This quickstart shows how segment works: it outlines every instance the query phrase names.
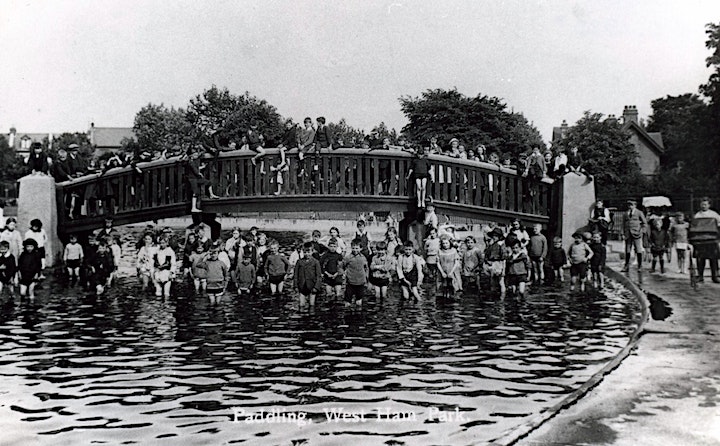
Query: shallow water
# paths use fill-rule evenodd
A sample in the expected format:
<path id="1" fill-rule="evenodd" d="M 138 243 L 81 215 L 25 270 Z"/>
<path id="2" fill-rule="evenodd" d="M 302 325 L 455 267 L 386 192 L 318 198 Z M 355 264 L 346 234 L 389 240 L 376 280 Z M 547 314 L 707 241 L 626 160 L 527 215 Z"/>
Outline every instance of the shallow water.
<path id="1" fill-rule="evenodd" d="M 611 282 L 605 295 L 572 296 L 552 288 L 536 290 L 523 302 L 466 296 L 450 302 L 435 299 L 429 289 L 421 303 L 402 301 L 395 289 L 383 303 L 370 299 L 362 313 L 322 300 L 314 315 L 299 315 L 293 295 L 274 299 L 267 296 L 227 298 L 219 308 L 210 308 L 205 299 L 189 297 L 185 287 L 175 287 L 175 296 L 168 301 L 140 294 L 133 279 L 127 278 L 101 299 L 49 280 L 34 303 L 4 302 L 0 319 L 0 407 L 2 444 L 235 444 L 403 444 L 414 445 L 486 443 L 552 405 L 577 388 L 625 346 L 639 319 L 639 307 L 629 292 Z M 333 421 L 327 419 L 342 411 L 356 418 Z M 250 413 L 262 414 L 262 421 L 246 419 Z M 400 419 L 376 417 L 380 415 L 402 413 Z M 272 421 L 266 414 L 282 414 Z"/>

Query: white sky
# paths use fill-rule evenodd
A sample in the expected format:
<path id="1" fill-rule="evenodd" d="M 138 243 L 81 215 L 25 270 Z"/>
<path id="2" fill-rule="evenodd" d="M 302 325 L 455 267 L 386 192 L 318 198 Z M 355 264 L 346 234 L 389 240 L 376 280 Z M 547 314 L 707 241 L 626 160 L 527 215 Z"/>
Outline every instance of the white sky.
<path id="1" fill-rule="evenodd" d="M 456 87 L 462 94 L 498 96 L 536 125 L 547 141 L 563 118 L 575 123 L 584 110 L 620 115 L 624 105 L 637 105 L 642 119 L 651 114 L 651 99 L 695 91 L 707 78 L 704 24 L 720 21 L 720 0 L 621 0 L 409 1 L 403 0 L 307 1 L 45 0 L 0 0 L 0 131 L 4 133 L 13 125 L 21 132 L 86 131 L 92 121 L 98 126 L 131 126 L 137 110 L 149 103 L 186 107 L 189 99 L 215 84 L 237 94 L 246 91 L 275 105 L 282 116 L 298 119 L 322 115 L 335 122 L 344 116 L 350 125 L 368 130 L 382 121 L 399 130 L 406 123 L 397 99 L 404 95 L 417 96 L 427 89 Z"/>

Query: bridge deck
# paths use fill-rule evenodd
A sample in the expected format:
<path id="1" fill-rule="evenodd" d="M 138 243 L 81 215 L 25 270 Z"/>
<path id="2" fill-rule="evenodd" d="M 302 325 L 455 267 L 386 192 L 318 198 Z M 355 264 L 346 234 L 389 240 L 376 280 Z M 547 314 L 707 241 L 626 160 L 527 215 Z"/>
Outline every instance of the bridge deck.
<path id="1" fill-rule="evenodd" d="M 278 172 L 271 169 L 279 164 L 280 156 L 278 149 L 269 149 L 266 157 L 255 165 L 250 162 L 254 153 L 245 151 L 223 152 L 216 158 L 205 158 L 208 163 L 205 173 L 219 199 L 202 199 L 203 212 L 226 213 L 238 212 L 351 210 L 360 212 L 377 211 L 402 211 L 413 207 L 414 185 L 406 178 L 413 155 L 401 151 L 342 149 L 309 155 L 300 161 L 295 150 L 287 154 L 287 170 Z M 191 194 L 186 180 L 184 163 L 171 159 L 139 164 L 142 174 L 128 167 L 113 169 L 102 175 L 96 174 L 57 184 L 59 234 L 96 229 L 107 215 L 112 215 L 119 225 L 190 214 Z M 528 222 L 549 223 L 555 214 L 557 195 L 551 179 L 535 182 L 519 176 L 515 170 L 502 168 L 495 165 L 431 155 L 433 183 L 428 182 L 428 195 L 433 197 L 438 213 L 506 221 L 518 217 Z M 82 212 L 70 219 L 64 203 L 72 194 L 82 206 Z M 381 167 L 387 168 L 389 193 L 380 195 Z M 278 194 L 278 182 L 282 183 Z"/>

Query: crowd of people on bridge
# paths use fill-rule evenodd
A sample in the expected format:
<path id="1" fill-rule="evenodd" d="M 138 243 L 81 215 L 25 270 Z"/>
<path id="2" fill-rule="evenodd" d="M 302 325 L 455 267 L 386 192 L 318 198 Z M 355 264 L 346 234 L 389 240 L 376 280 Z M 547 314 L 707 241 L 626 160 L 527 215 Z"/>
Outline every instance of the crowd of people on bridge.
<path id="1" fill-rule="evenodd" d="M 304 176 L 309 178 L 312 190 L 317 190 L 316 185 L 322 174 L 319 168 L 320 154 L 338 148 L 355 148 L 370 151 L 378 150 L 405 151 L 416 155 L 411 173 L 404 179 L 395 177 L 395 181 L 411 181 L 409 190 L 415 192 L 418 207 L 424 207 L 427 198 L 432 198 L 435 184 L 451 183 L 451 170 L 433 169 L 426 155 L 434 155 L 484 164 L 488 169 L 493 166 L 512 169 L 519 175 L 534 180 L 559 177 L 568 172 L 586 173 L 583 161 L 576 148 L 566 154 L 564 148 L 542 150 L 539 146 L 531 148 L 517 157 L 510 154 L 487 150 L 482 144 L 466 148 L 465 142 L 453 137 L 444 144 L 435 137 L 421 145 L 410 144 L 403 134 L 395 140 L 375 134 L 357 140 L 345 141 L 333 135 L 324 117 L 320 116 L 314 121 L 308 117 L 299 126 L 287 120 L 285 133 L 276 141 L 268 141 L 259 129 L 258 122 L 252 122 L 238 141 L 221 141 L 216 137 L 203 139 L 191 147 L 151 152 L 136 145 L 132 151 L 111 154 L 109 158 L 84 158 L 79 152 L 80 147 L 75 143 L 59 150 L 55 159 L 48 157 L 40 143 L 33 143 L 27 163 L 31 173 L 52 175 L 57 182 L 65 182 L 91 174 L 97 174 L 97 181 L 67 194 L 63 202 L 69 217 L 79 217 L 83 211 L 87 214 L 113 215 L 119 193 L 117 182 L 103 182 L 103 175 L 113 168 L 130 166 L 137 175 L 142 173 L 141 163 L 157 160 L 172 159 L 185 164 L 185 176 L 192 201 L 192 211 L 201 211 L 201 198 L 216 198 L 227 191 L 218 191 L 218 184 L 212 184 L 215 156 L 224 151 L 237 151 L 253 153 L 251 160 L 257 174 L 270 176 L 275 195 L 285 193 Z M 380 160 L 378 166 L 374 166 L 378 176 L 373 178 L 372 193 L 387 195 L 391 194 L 392 175 L 389 160 Z M 280 149 L 279 156 L 271 163 L 266 160 L 266 148 L 269 144 Z M 289 178 L 289 158 L 286 153 L 296 153 L 296 178 Z M 490 192 L 495 187 L 492 175 L 487 179 Z M 526 192 L 532 202 L 533 189 L 529 188 Z M 138 191 L 133 187 L 129 193 L 135 195 Z M 303 161 L 310 155 L 311 160 Z"/>

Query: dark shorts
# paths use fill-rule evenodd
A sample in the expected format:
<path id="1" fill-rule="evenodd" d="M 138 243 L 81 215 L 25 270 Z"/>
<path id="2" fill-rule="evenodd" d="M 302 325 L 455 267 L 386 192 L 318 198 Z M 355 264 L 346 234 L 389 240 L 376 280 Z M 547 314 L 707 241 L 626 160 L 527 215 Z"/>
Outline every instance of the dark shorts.
<path id="1" fill-rule="evenodd" d="M 572 264 L 570 267 L 570 271 L 571 277 L 583 277 L 586 275 L 587 271 L 587 263 L 583 262 L 584 263 Z"/>
<path id="2" fill-rule="evenodd" d="M 603 265 L 597 264 L 593 264 L 591 263 L 590 269 L 592 273 L 598 273 L 602 272 L 603 268 Z"/>
<path id="3" fill-rule="evenodd" d="M 223 292 L 223 288 L 221 287 L 207 287 L 206 290 L 207 294 L 213 295 L 218 294 L 222 294 Z"/>
<path id="4" fill-rule="evenodd" d="M 370 283 L 375 286 L 380 287 L 384 287 L 388 286 L 390 282 L 389 278 L 379 278 L 371 277 L 370 279 Z"/>
<path id="5" fill-rule="evenodd" d="M 286 275 L 270 275 L 269 278 L 269 283 L 275 285 L 277 285 L 284 282 L 285 276 Z"/>
<path id="6" fill-rule="evenodd" d="M 306 296 L 308 296 L 315 293 L 314 289 L 311 287 L 305 286 L 301 286 L 298 288 L 298 292 L 303 295 Z"/>
<path id="7" fill-rule="evenodd" d="M 26 275 L 20 274 L 19 277 L 19 284 L 28 286 L 35 282 L 35 278 L 34 275 Z"/>
<path id="8" fill-rule="evenodd" d="M 339 275 L 335 277 L 330 277 L 324 276 L 323 279 L 323 283 L 330 286 L 335 286 L 342 285 L 343 281 L 342 277 Z"/>
<path id="9" fill-rule="evenodd" d="M 42 247 L 38 247 L 37 249 L 40 257 L 43 259 L 46 257 L 46 250 L 44 246 Z"/>
<path id="10" fill-rule="evenodd" d="M 5 285 L 10 284 L 13 278 L 13 276 L 8 274 L 2 273 L 0 273 L 0 283 L 7 284 Z"/>
<path id="11" fill-rule="evenodd" d="M 68 268 L 78 268 L 81 266 L 81 262 L 80 259 L 68 259 L 66 262 L 67 269 Z"/>
<path id="12" fill-rule="evenodd" d="M 543 260 L 543 257 L 541 256 L 529 256 L 530 260 L 533 262 L 538 262 Z"/>
<path id="13" fill-rule="evenodd" d="M 521 275 L 507 275 L 506 279 L 507 281 L 507 285 L 510 286 L 517 286 L 521 283 L 525 283 L 527 280 L 527 275 L 523 274 Z"/>
<path id="14" fill-rule="evenodd" d="M 202 178 L 192 178 L 188 180 L 190 185 L 192 195 L 198 196 L 202 194 L 204 185 L 207 183 L 207 180 Z"/>
<path id="15" fill-rule="evenodd" d="M 429 175 L 426 173 L 416 173 L 413 175 L 415 180 L 420 179 L 425 179 L 429 178 Z"/>
<path id="16" fill-rule="evenodd" d="M 358 300 L 363 298 L 365 293 L 365 285 L 356 285 L 346 284 L 345 296 L 346 300 L 351 301 Z"/>

